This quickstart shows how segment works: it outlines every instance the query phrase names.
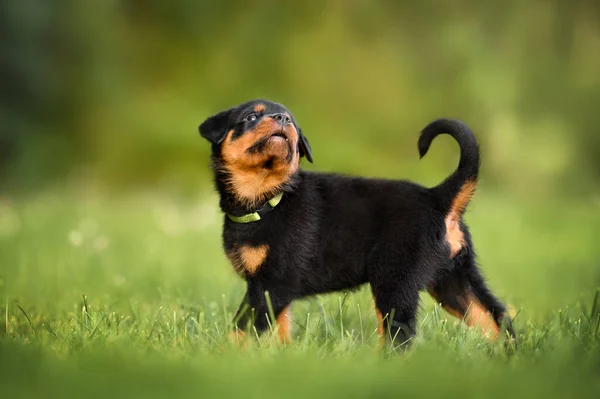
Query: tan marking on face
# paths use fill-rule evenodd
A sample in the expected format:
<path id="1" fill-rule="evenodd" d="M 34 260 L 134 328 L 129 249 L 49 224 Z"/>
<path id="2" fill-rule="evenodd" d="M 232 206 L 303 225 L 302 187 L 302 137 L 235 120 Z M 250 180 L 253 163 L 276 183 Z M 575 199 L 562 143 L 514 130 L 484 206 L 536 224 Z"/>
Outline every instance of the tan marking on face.
<path id="1" fill-rule="evenodd" d="M 298 134 L 295 127 L 291 124 L 283 127 L 270 117 L 264 117 L 255 128 L 246 132 L 236 139 L 232 139 L 233 130 L 229 131 L 222 145 L 222 156 L 224 163 L 224 168 L 227 175 L 227 184 L 229 188 L 236 197 L 239 203 L 251 207 L 262 203 L 277 193 L 283 184 L 297 171 L 299 163 L 299 157 L 296 150 L 298 139 Z M 271 136 L 275 133 L 282 131 L 286 136 L 292 149 L 291 162 L 287 159 L 289 144 L 282 138 L 275 137 L 268 140 L 261 151 L 250 153 L 246 151 L 258 142 Z M 272 161 L 270 167 L 265 166 L 268 160 Z"/>
<path id="2" fill-rule="evenodd" d="M 266 245 L 253 246 L 243 245 L 238 247 L 236 246 L 232 249 L 226 252 L 228 258 L 237 272 L 243 274 L 254 275 L 262 265 L 266 259 L 269 247 Z"/>
<path id="3" fill-rule="evenodd" d="M 450 210 L 445 219 L 446 233 L 446 240 L 450 248 L 450 255 L 453 259 L 462 248 L 466 244 L 464 234 L 460 227 L 460 222 L 462 215 L 472 196 L 476 187 L 476 182 L 472 180 L 468 180 L 461 188 L 451 205 Z"/>
<path id="4" fill-rule="evenodd" d="M 278 333 L 281 343 L 291 343 L 291 316 L 290 307 L 288 306 L 279 314 L 276 320 L 276 324 L 278 329 Z"/>
<path id="5" fill-rule="evenodd" d="M 260 113 L 264 112 L 266 108 L 264 104 L 260 103 L 260 104 L 255 105 L 254 110 L 255 112 Z"/>

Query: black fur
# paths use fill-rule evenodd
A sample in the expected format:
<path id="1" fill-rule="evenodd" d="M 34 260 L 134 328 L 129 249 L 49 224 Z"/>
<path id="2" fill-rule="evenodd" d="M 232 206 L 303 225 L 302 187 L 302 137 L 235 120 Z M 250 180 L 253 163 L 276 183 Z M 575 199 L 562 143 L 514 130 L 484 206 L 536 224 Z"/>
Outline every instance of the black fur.
<path id="1" fill-rule="evenodd" d="M 460 225 L 465 234 L 467 245 L 452 259 L 446 237 L 445 219 L 452 203 L 465 181 L 477 179 L 479 168 L 479 150 L 471 130 L 462 122 L 446 119 L 431 122 L 422 132 L 419 141 L 419 153 L 424 156 L 434 138 L 439 134 L 448 133 L 458 141 L 461 151 L 459 168 L 438 187 L 428 188 L 406 181 L 362 178 L 298 170 L 283 187 L 285 194 L 280 204 L 256 223 L 238 224 L 224 217 L 223 244 L 226 252 L 245 244 L 251 247 L 268 245 L 269 250 L 265 261 L 254 274 L 246 273 L 247 293 L 239 309 L 254 308 L 253 324 L 259 333 L 268 328 L 265 291 L 269 292 L 274 312 L 276 316 L 294 300 L 306 296 L 356 288 L 370 282 L 377 308 L 385 317 L 384 326 L 398 342 L 408 341 L 415 333 L 415 323 L 420 291 L 428 290 L 440 301 L 452 308 L 465 312 L 464 305 L 459 299 L 471 292 L 489 310 L 499 325 L 506 314 L 506 309 L 488 290 L 477 268 L 471 238 L 462 220 Z M 220 170 L 222 160 L 220 143 L 228 130 L 234 128 L 239 138 L 250 126 L 242 118 L 257 102 L 253 101 L 210 118 L 200 126 L 201 134 L 213 144 L 212 155 L 216 187 L 221 197 L 220 206 L 224 212 L 236 214 L 252 212 L 256 209 L 241 206 L 230 191 Z M 300 136 L 298 152 L 312 162 L 310 145 L 306 137 Z M 236 315 L 238 328 L 245 329 L 249 321 L 251 312 Z M 261 101 L 270 109 L 288 111 L 279 104 Z M 508 333 L 515 336 L 509 324 Z"/>

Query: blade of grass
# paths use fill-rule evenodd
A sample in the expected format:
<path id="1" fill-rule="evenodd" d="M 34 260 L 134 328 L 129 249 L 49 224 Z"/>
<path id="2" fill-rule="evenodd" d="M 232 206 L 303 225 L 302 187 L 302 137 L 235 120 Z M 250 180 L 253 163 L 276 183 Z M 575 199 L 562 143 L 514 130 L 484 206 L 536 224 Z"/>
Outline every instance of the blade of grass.
<path id="1" fill-rule="evenodd" d="M 34 334 L 36 334 L 36 330 L 30 318 L 23 308 L 21 306 L 17 304 L 17 306 L 26 318 L 30 325 L 32 329 Z"/>
<path id="2" fill-rule="evenodd" d="M 271 323 L 273 323 L 274 324 L 276 320 L 275 315 L 272 304 L 269 291 L 265 291 L 265 293 L 264 293 L 268 311 L 269 319 L 270 317 Z"/>
<path id="3" fill-rule="evenodd" d="M 359 320 L 360 326 L 361 344 L 362 345 L 364 345 L 364 333 L 362 316 L 360 307 L 360 303 L 357 303 L 357 307 Z"/>
<path id="4" fill-rule="evenodd" d="M 104 316 L 101 321 L 97 323 L 97 324 L 92 331 L 88 339 L 92 339 L 95 334 L 99 329 L 99 328 L 102 323 L 107 321 L 108 319 L 107 315 L 104 315 Z"/>
<path id="5" fill-rule="evenodd" d="M 309 340 L 309 328 L 310 316 L 310 312 L 307 312 L 305 330 L 304 339 L 304 343 L 307 344 L 308 344 Z"/>
<path id="6" fill-rule="evenodd" d="M 86 295 L 82 295 L 83 300 L 83 304 L 82 313 L 86 328 L 90 329 L 89 328 L 90 321 L 91 317 L 89 313 L 89 308 Z"/>
<path id="7" fill-rule="evenodd" d="M 162 312 L 163 306 L 160 306 L 155 316 L 153 324 L 151 328 L 151 330 L 147 337 L 146 342 L 147 343 L 149 342 L 154 332 L 156 324 L 158 323 L 158 318 L 161 312 Z"/>
<path id="8" fill-rule="evenodd" d="M 5 303 L 5 329 L 6 335 L 8 335 L 10 330 L 9 327 L 9 305 L 8 298 L 6 298 Z"/>
<path id="9" fill-rule="evenodd" d="M 340 321 L 340 338 L 343 342 L 344 336 L 344 331 L 343 314 L 343 310 L 342 305 L 343 307 L 343 302 L 342 298 L 338 296 L 339 315 Z M 345 301 L 345 296 L 344 299 Z"/>

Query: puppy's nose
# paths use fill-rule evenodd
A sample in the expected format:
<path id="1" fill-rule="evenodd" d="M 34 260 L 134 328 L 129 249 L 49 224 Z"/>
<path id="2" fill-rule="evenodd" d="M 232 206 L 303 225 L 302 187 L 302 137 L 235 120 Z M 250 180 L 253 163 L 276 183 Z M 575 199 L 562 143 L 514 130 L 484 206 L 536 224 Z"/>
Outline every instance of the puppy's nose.
<path id="1" fill-rule="evenodd" d="M 285 125 L 289 125 L 291 122 L 291 120 L 289 116 L 285 114 L 281 113 L 276 113 L 278 114 L 272 114 L 271 117 L 285 126 Z"/>

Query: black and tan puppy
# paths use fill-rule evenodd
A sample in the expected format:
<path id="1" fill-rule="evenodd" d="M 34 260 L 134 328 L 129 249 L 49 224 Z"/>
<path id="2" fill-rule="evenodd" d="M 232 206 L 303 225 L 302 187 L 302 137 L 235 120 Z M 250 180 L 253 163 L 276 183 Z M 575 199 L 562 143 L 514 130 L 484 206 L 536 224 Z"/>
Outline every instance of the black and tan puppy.
<path id="1" fill-rule="evenodd" d="M 421 157 L 426 154 L 432 141 L 437 135 L 447 133 L 459 142 L 461 154 L 458 169 L 438 186 L 429 189 L 407 181 L 379 180 L 303 171 L 298 168 L 302 156 L 312 163 L 311 147 L 290 112 L 283 105 L 263 100 L 254 100 L 217 114 L 205 120 L 199 127 L 201 135 L 212 143 L 212 165 L 221 208 L 224 213 L 223 242 L 226 253 L 237 272 L 247 281 L 247 292 L 235 319 L 241 332 L 252 322 L 259 334 L 267 329 L 269 308 L 265 293 L 268 291 L 281 339 L 290 340 L 289 307 L 293 300 L 311 295 L 355 288 L 365 283 L 370 283 L 380 323 L 380 333 L 400 343 L 408 342 L 415 333 L 415 323 L 420 291 L 426 290 L 450 313 L 465 320 L 470 325 L 477 325 L 495 338 L 506 333 L 514 337 L 506 309 L 487 288 L 477 267 L 471 237 L 461 217 L 476 187 L 480 162 L 478 145 L 470 129 L 462 122 L 446 119 L 435 120 L 422 131 L 418 144 Z"/>

